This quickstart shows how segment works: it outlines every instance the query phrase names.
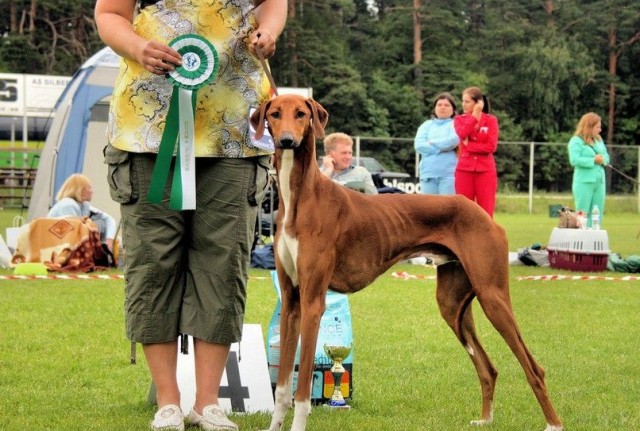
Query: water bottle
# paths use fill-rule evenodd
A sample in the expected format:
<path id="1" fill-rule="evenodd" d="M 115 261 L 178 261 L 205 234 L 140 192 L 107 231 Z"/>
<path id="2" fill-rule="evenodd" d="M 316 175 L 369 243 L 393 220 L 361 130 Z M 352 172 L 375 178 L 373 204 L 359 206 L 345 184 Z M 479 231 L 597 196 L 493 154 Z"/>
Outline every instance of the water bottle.
<path id="1" fill-rule="evenodd" d="M 591 228 L 595 230 L 599 230 L 600 228 L 600 213 L 598 205 L 594 205 L 592 209 L 591 216 Z"/>

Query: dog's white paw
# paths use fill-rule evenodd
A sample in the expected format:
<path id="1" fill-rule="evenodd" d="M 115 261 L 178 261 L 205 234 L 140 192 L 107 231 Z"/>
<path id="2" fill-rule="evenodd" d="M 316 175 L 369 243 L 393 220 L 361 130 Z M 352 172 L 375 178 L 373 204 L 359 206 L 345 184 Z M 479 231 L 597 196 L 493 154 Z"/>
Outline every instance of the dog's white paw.
<path id="1" fill-rule="evenodd" d="M 470 422 L 470 425 L 473 426 L 483 426 L 488 424 L 492 422 L 492 419 L 481 419 L 479 420 L 474 420 Z"/>
<path id="2" fill-rule="evenodd" d="M 553 425 L 547 424 L 547 426 L 544 431 L 563 431 L 563 429 L 564 429 L 562 425 Z"/>

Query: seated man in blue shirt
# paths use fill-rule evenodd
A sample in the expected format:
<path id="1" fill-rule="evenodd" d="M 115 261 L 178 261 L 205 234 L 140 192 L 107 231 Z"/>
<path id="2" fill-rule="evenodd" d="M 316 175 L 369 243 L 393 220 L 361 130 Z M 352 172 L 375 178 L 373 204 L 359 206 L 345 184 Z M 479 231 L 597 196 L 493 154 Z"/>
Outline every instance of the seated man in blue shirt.
<path id="1" fill-rule="evenodd" d="M 321 171 L 327 177 L 339 183 L 348 187 L 352 186 L 356 182 L 359 187 L 351 187 L 359 189 L 363 188 L 364 193 L 369 194 L 377 194 L 378 192 L 374 183 L 370 172 L 365 167 L 352 165 L 353 153 L 353 140 L 349 135 L 342 133 L 333 133 L 328 135 L 324 139 L 324 150 L 326 155 L 322 158 Z"/>

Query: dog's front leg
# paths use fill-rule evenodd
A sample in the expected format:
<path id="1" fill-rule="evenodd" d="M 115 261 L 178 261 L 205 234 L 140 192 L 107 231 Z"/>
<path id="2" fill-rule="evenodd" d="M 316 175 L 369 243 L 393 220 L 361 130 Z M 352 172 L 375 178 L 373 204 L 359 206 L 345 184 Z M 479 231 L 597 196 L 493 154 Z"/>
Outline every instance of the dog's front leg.
<path id="1" fill-rule="evenodd" d="M 269 427 L 266 431 L 280 431 L 284 422 L 288 410 L 291 405 L 292 395 L 292 374 L 288 381 L 283 386 L 277 384 L 275 392 L 275 404 L 271 422 Z"/>
<path id="2" fill-rule="evenodd" d="M 280 359 L 277 382 L 275 393 L 275 406 L 270 426 L 267 431 L 277 431 L 281 430 L 288 410 L 292 403 L 292 389 L 295 357 L 298 344 L 300 317 L 300 298 L 298 288 L 293 286 L 292 279 L 279 267 L 278 276 L 281 287 L 281 297 L 282 301 L 280 321 Z"/>
<path id="3" fill-rule="evenodd" d="M 295 403 L 294 416 L 291 431 L 305 431 L 307 419 L 311 411 L 311 387 L 315 357 L 316 346 L 321 317 L 325 309 L 325 301 L 326 289 L 317 289 L 318 284 L 304 284 L 301 280 L 301 287 L 312 286 L 307 291 L 301 290 L 301 309 L 302 311 L 300 325 L 301 342 L 299 371 L 297 387 L 295 395 Z"/>

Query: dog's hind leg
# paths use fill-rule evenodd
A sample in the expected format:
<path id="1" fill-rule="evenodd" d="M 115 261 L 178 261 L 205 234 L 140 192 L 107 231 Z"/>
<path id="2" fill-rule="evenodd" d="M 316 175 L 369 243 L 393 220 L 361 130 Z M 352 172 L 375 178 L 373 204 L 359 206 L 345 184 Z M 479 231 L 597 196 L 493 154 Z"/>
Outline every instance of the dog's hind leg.
<path id="1" fill-rule="evenodd" d="M 281 308 L 280 329 L 280 359 L 276 389 L 275 390 L 275 407 L 271 422 L 268 431 L 277 431 L 281 430 L 288 410 L 291 406 L 292 402 L 292 389 L 295 357 L 298 343 L 300 318 L 300 304 L 299 289 L 292 286 L 292 282 L 288 276 L 278 277 L 281 282 L 282 304 Z"/>
<path id="2" fill-rule="evenodd" d="M 541 407 L 547 423 L 546 431 L 561 431 L 563 427 L 561 421 L 554 408 L 549 397 L 545 381 L 545 371 L 536 361 L 525 344 L 518 328 L 512 307 L 508 289 L 507 279 L 502 286 L 494 285 L 487 285 L 480 289 L 476 289 L 476 296 L 489 321 L 501 335 L 512 351 L 521 365 L 528 381 Z"/>
<path id="3" fill-rule="evenodd" d="M 437 284 L 436 299 L 442 316 L 453 331 L 468 353 L 474 365 L 480 381 L 482 396 L 482 413 L 480 419 L 472 421 L 471 425 L 481 425 L 491 422 L 493 417 L 493 399 L 498 372 L 493 365 L 477 337 L 472 312 L 471 303 L 475 296 L 470 282 L 460 262 L 450 262 L 437 267 Z"/>

